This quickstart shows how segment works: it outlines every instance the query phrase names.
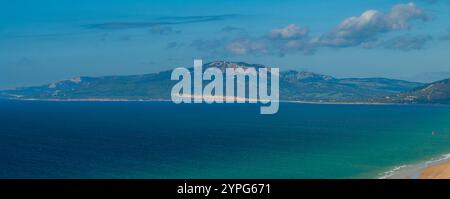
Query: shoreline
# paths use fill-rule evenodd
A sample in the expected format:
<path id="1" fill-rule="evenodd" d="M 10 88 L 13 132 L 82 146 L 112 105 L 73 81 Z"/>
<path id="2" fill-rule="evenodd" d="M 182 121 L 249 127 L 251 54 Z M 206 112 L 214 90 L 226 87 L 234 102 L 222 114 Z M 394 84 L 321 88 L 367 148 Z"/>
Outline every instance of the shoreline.
<path id="1" fill-rule="evenodd" d="M 27 98 L 0 98 L 0 100 L 6 100 L 29 101 L 39 101 L 62 102 L 171 102 L 171 99 L 137 99 L 115 98 L 98 98 L 66 99 L 49 99 Z M 279 100 L 278 103 L 291 103 L 306 104 L 329 105 L 385 105 L 406 106 L 410 105 L 419 106 L 450 106 L 450 104 L 417 104 L 413 103 L 409 104 L 405 103 L 393 103 L 371 102 L 332 102 L 322 101 L 323 102 L 316 101 L 312 101 L 290 100 Z"/>
<path id="2" fill-rule="evenodd" d="M 432 159 L 415 164 L 404 165 L 398 166 L 388 171 L 384 172 L 382 176 L 376 178 L 381 179 L 450 179 L 450 154 L 446 154 L 438 157 L 432 158 Z"/>
<path id="3" fill-rule="evenodd" d="M 62 102 L 168 102 L 172 101 L 169 99 L 128 99 L 122 98 L 124 99 L 118 98 L 95 98 L 69 99 L 47 99 L 27 98 L 21 98 L 23 99 L 15 98 L 4 98 L 4 100 L 8 100 L 27 101 L 43 101 Z"/>
<path id="4" fill-rule="evenodd" d="M 64 102 L 171 102 L 171 99 L 137 99 L 115 98 L 85 98 L 75 99 L 77 98 L 69 99 L 56 99 L 48 98 L 50 99 L 40 98 L 0 98 L 0 100 L 6 100 L 29 101 L 41 101 Z M 337 105 L 419 105 L 446 106 L 446 104 L 413 104 L 393 103 L 371 102 L 338 102 L 316 101 L 312 101 L 290 100 L 279 100 L 278 103 L 289 103 L 310 104 L 314 104 Z M 252 99 L 245 99 L 251 101 L 258 101 L 254 99 Z"/>

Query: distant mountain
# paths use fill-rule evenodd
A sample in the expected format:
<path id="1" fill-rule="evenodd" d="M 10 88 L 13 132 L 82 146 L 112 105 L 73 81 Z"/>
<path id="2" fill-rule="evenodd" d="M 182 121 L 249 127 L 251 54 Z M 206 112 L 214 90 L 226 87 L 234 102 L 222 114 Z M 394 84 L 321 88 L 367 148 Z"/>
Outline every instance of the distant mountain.
<path id="1" fill-rule="evenodd" d="M 411 82 L 382 78 L 348 78 L 338 79 L 330 76 L 317 74 L 308 72 L 289 71 L 281 73 L 280 86 L 281 99 L 293 100 L 316 101 L 341 102 L 365 101 L 365 99 L 378 96 L 383 96 L 407 91 L 423 84 L 420 83 Z"/>
<path id="2" fill-rule="evenodd" d="M 17 99 L 119 99 L 140 100 L 163 99 L 170 99 L 171 88 L 177 82 L 170 80 L 171 71 L 165 71 L 163 72 L 143 75 L 121 76 L 89 77 L 78 77 L 41 86 L 19 88 L 0 92 L 0 96 Z M 287 100 L 341 102 L 362 101 L 369 98 L 379 98 L 386 96 L 408 91 L 412 89 L 424 85 L 420 83 L 382 78 L 345 78 L 341 79 L 326 75 L 317 74 L 312 72 L 282 71 L 280 74 L 280 100 Z M 245 68 L 252 67 L 259 68 L 268 67 L 263 65 L 238 62 L 216 61 L 204 65 L 204 69 L 210 67 L 217 67 L 223 70 L 228 67 L 237 68 Z"/>
<path id="3" fill-rule="evenodd" d="M 450 79 L 443 80 L 428 84 L 422 86 L 405 93 L 400 93 L 392 96 L 388 96 L 383 99 L 383 101 L 394 103 L 407 103 L 430 104 L 450 104 Z"/>

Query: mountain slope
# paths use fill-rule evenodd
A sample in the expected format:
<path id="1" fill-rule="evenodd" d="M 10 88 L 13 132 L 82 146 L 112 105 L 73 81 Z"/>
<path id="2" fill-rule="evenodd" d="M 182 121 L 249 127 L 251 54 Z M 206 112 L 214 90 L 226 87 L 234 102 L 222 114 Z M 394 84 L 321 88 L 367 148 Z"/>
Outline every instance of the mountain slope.
<path id="1" fill-rule="evenodd" d="M 385 98 L 386 101 L 396 103 L 410 103 L 429 104 L 431 103 L 436 104 L 450 104 L 450 79 L 447 79 L 435 82 L 434 82 L 417 88 L 405 93 L 401 93 L 393 96 L 389 96 Z"/>
<path id="2" fill-rule="evenodd" d="M 80 77 L 41 86 L 20 88 L 1 92 L 2 96 L 10 98 L 23 99 L 128 99 L 133 100 L 170 99 L 171 88 L 177 82 L 170 80 L 171 71 L 164 71 L 164 72 L 142 75 L 125 76 L 85 77 Z M 340 79 L 329 76 L 308 72 L 288 71 L 284 71 L 280 73 L 280 99 L 285 100 L 320 101 L 327 101 L 331 102 L 342 101 L 360 101 L 368 98 L 385 96 L 407 91 L 423 85 L 419 83 L 381 78 L 348 78 Z M 204 69 L 210 67 L 217 67 L 223 70 L 228 67 L 237 68 L 247 68 L 249 67 L 262 68 L 267 66 L 256 64 L 249 64 L 242 62 L 236 62 L 216 61 L 204 65 Z"/>
<path id="3" fill-rule="evenodd" d="M 396 80 L 381 78 L 347 78 L 339 79 L 324 75 L 320 75 L 312 73 L 304 72 L 289 71 L 281 73 L 280 86 L 280 94 L 282 99 L 294 100 L 317 101 L 328 101 L 332 102 L 339 101 L 364 101 L 368 98 L 393 94 L 407 91 L 421 85 L 420 83 L 409 82 L 400 80 Z M 297 78 L 292 78 L 293 75 Z"/>

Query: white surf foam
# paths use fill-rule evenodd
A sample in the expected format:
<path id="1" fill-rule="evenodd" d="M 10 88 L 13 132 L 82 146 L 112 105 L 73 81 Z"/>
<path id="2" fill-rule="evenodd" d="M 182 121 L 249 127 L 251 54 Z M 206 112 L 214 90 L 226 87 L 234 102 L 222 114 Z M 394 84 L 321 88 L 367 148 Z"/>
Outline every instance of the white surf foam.
<path id="1" fill-rule="evenodd" d="M 435 158 L 433 158 L 430 160 L 416 164 L 406 165 L 397 166 L 390 170 L 385 172 L 381 173 L 378 178 L 381 179 L 392 179 L 413 178 L 417 178 L 419 175 L 421 170 L 432 165 L 438 164 L 444 162 L 446 162 L 450 160 L 450 154 L 445 154 Z"/>

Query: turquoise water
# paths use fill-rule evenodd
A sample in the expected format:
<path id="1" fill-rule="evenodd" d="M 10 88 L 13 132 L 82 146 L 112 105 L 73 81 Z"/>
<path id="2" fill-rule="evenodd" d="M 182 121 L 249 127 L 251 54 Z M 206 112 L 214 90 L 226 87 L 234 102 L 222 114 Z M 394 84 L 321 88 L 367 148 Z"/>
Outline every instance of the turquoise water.
<path id="1" fill-rule="evenodd" d="M 259 115 L 259 105 L 233 104 L 212 105 L 202 104 L 176 105 L 169 102 L 55 102 L 33 101 L 0 101 L 0 178 L 375 178 L 381 173 L 399 165 L 416 163 L 450 152 L 450 106 L 360 105 L 326 105 L 282 103 L 278 115 Z"/>

